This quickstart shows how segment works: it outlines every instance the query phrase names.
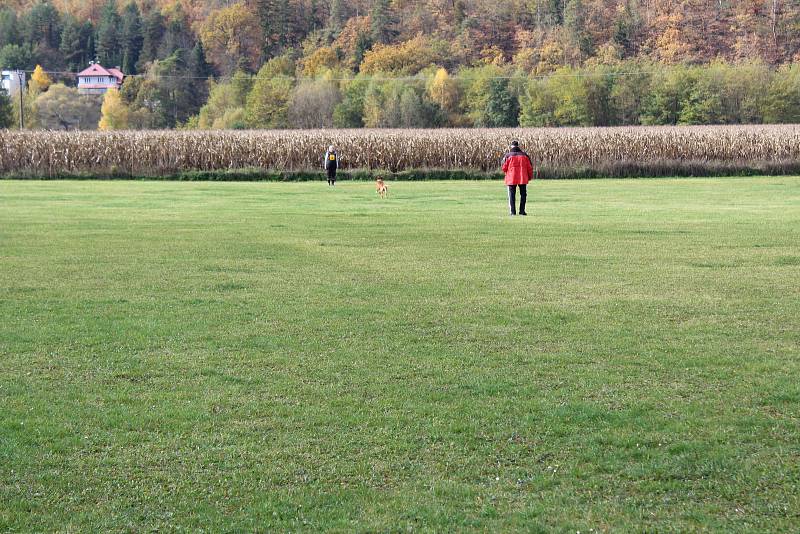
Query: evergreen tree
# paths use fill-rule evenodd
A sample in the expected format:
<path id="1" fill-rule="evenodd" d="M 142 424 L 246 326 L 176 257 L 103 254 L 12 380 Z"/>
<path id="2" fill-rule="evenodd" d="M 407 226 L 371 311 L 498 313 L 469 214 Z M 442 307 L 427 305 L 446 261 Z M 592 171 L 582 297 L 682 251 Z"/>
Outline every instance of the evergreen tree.
<path id="1" fill-rule="evenodd" d="M 65 19 L 59 50 L 69 71 L 78 71 L 83 70 L 94 57 L 93 40 L 94 28 L 90 21 L 79 24 L 72 16 Z"/>
<path id="2" fill-rule="evenodd" d="M 485 117 L 486 127 L 514 127 L 518 126 L 519 114 L 519 103 L 517 98 L 510 90 L 508 78 L 496 78 L 489 81 L 489 90 Z"/>
<path id="3" fill-rule="evenodd" d="M 528 10 L 533 23 L 538 27 L 548 26 L 549 27 L 561 25 L 564 19 L 565 0 L 534 0 L 528 4 Z"/>
<path id="4" fill-rule="evenodd" d="M 565 20 L 565 13 L 567 2 L 569 0 L 546 0 L 547 2 L 546 12 L 550 25 L 562 25 Z"/>
<path id="5" fill-rule="evenodd" d="M 391 5 L 391 0 L 374 0 L 370 14 L 371 22 L 371 32 L 373 42 L 387 44 L 398 34 L 394 27 L 396 22 Z"/>
<path id="6" fill-rule="evenodd" d="M 201 42 L 199 40 L 190 53 L 188 69 L 189 75 L 193 78 L 191 82 L 192 100 L 193 105 L 199 109 L 204 105 L 209 95 L 208 86 L 209 78 L 212 74 L 212 70 L 206 59 L 205 52 Z"/>
<path id="7" fill-rule="evenodd" d="M 271 58 L 279 55 L 286 41 L 285 35 L 287 30 L 288 12 L 288 0 L 256 0 L 256 12 L 263 35 L 262 52 L 264 58 Z"/>
<path id="8" fill-rule="evenodd" d="M 289 48 L 297 45 L 308 31 L 316 24 L 314 10 L 310 11 L 311 16 L 307 16 L 308 11 L 300 6 L 293 4 L 291 0 L 256 0 L 256 12 L 263 35 L 262 55 L 267 59 L 279 56 Z"/>
<path id="9" fill-rule="evenodd" d="M 568 31 L 571 39 L 580 51 L 583 58 L 588 58 L 594 53 L 594 43 L 591 35 L 587 30 L 587 9 L 584 0 L 568 0 L 564 12 L 564 24 Z"/>
<path id="10" fill-rule="evenodd" d="M 85 21 L 81 27 L 80 31 L 81 39 L 81 43 L 86 43 L 83 46 L 85 54 L 81 65 L 85 66 L 96 57 L 96 29 L 90 21 Z"/>
<path id="11" fill-rule="evenodd" d="M 455 22 L 457 27 L 460 27 L 467 18 L 467 8 L 466 4 L 464 0 L 454 0 L 452 5 L 453 7 L 453 19 Z"/>
<path id="12" fill-rule="evenodd" d="M 296 10 L 295 16 L 300 18 L 296 19 L 301 22 L 305 21 L 305 25 L 301 25 L 303 36 L 307 36 L 309 33 L 316 32 L 321 21 L 320 17 L 318 15 L 320 10 L 319 5 L 319 0 L 309 0 L 309 8 L 310 17 L 303 17 L 300 12 L 300 10 Z"/>
<path id="13" fill-rule="evenodd" d="M 373 44 L 371 37 L 365 34 L 360 34 L 356 40 L 354 56 L 354 61 L 355 69 L 357 72 L 364 59 L 366 52 L 370 50 Z"/>
<path id="14" fill-rule="evenodd" d="M 20 37 L 18 28 L 19 24 L 16 14 L 11 8 L 2 8 L 0 11 L 0 48 L 10 44 L 20 45 Z"/>
<path id="15" fill-rule="evenodd" d="M 107 0 L 102 12 L 97 32 L 96 49 L 97 57 L 100 63 L 106 67 L 113 67 L 121 65 L 122 54 L 121 53 L 121 37 L 119 29 L 121 24 L 121 20 L 117 10 L 116 0 Z"/>
<path id="16" fill-rule="evenodd" d="M 10 44 L 0 48 L 0 68 L 4 69 L 19 70 L 27 70 L 32 66 L 33 60 L 31 52 L 28 47 Z"/>
<path id="17" fill-rule="evenodd" d="M 84 66 L 82 62 L 84 52 L 81 46 L 81 42 L 80 27 L 72 17 L 68 17 L 65 21 L 64 28 L 62 32 L 61 43 L 59 49 L 64 59 L 68 71 L 79 71 Z"/>
<path id="18" fill-rule="evenodd" d="M 158 52 L 165 30 L 163 17 L 158 10 L 154 10 L 145 17 L 143 25 L 143 42 L 137 66 L 137 72 L 143 72 L 147 63 L 151 62 L 158 59 Z"/>
<path id="19" fill-rule="evenodd" d="M 136 68 L 143 45 L 142 26 L 141 15 L 137 6 L 134 2 L 130 2 L 125 6 L 122 17 L 122 28 L 120 38 L 122 46 L 122 69 L 125 74 L 137 74 Z"/>
<path id="20" fill-rule="evenodd" d="M 22 39 L 33 47 L 53 50 L 57 50 L 60 46 L 62 25 L 60 13 L 56 9 L 49 1 L 42 0 L 31 8 L 22 21 L 23 32 Z"/>
<path id="21" fill-rule="evenodd" d="M 282 0 L 282 6 L 281 7 L 284 12 L 284 31 L 283 38 L 281 42 L 281 53 L 300 44 L 310 28 L 314 27 L 315 23 L 314 19 L 315 15 L 314 11 L 309 11 L 307 16 L 302 3 L 297 0 Z"/>
<path id="22" fill-rule="evenodd" d="M 613 39 L 622 49 L 625 57 L 635 55 L 636 51 L 636 35 L 639 30 L 640 20 L 639 15 L 636 8 L 631 0 L 626 0 L 623 10 L 618 15 L 615 23 Z"/>
<path id="23" fill-rule="evenodd" d="M 205 51 L 203 47 L 202 42 L 198 41 L 192 50 L 190 57 L 190 65 L 191 75 L 195 78 L 202 79 L 210 77 L 213 73 L 211 66 L 207 61 Z"/>
<path id="24" fill-rule="evenodd" d="M 149 67 L 147 79 L 140 86 L 134 102 L 140 105 L 146 101 L 152 110 L 155 125 L 170 128 L 185 124 L 189 119 L 199 111 L 200 107 L 196 97 L 194 83 L 187 83 L 186 77 L 190 75 L 185 51 L 179 49 L 166 59 L 153 61 Z"/>
<path id="25" fill-rule="evenodd" d="M 399 126 L 405 128 L 430 128 L 440 126 L 442 118 L 442 113 L 439 107 L 424 98 L 420 94 L 420 89 L 413 86 L 408 86 L 402 92 L 399 99 L 400 115 L 400 121 Z"/>

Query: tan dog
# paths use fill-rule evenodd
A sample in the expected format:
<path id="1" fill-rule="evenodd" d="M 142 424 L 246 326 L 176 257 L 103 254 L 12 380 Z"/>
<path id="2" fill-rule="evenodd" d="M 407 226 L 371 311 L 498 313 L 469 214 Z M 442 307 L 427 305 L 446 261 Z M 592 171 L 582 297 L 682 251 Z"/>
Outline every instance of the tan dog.
<path id="1" fill-rule="evenodd" d="M 376 191 L 382 199 L 388 197 L 388 188 L 383 179 L 379 177 L 376 181 Z"/>

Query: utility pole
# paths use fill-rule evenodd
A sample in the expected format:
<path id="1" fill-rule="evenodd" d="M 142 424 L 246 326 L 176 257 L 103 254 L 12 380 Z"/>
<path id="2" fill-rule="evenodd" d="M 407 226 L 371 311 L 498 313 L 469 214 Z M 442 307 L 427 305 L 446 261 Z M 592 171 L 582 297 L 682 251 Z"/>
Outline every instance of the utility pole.
<path id="1" fill-rule="evenodd" d="M 17 72 L 19 84 L 18 83 L 19 101 L 19 110 L 20 130 L 24 129 L 24 117 L 23 94 L 23 89 L 24 85 L 23 78 L 24 73 L 18 70 Z"/>

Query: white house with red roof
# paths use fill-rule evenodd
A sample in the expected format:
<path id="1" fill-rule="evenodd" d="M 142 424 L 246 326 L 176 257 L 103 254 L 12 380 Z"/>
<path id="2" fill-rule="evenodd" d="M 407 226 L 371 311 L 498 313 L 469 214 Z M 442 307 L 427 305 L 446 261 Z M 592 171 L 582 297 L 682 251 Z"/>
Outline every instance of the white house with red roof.
<path id="1" fill-rule="evenodd" d="M 112 88 L 119 90 L 122 85 L 124 79 L 124 75 L 118 67 L 105 69 L 100 63 L 91 62 L 88 68 L 78 74 L 78 89 L 81 94 L 103 94 Z"/>

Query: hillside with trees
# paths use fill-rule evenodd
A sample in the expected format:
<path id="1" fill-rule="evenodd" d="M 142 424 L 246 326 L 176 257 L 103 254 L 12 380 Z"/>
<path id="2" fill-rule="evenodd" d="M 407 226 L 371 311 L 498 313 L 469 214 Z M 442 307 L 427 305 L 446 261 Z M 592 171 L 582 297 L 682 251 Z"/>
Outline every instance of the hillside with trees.
<path id="1" fill-rule="evenodd" d="M 47 88 L 32 78 L 25 100 L 27 127 L 53 127 L 53 116 L 74 116 L 62 128 L 95 127 L 94 114 L 102 111 L 104 128 L 443 127 L 459 127 L 800 122 L 800 0 L 514 0 L 503 2 L 479 0 L 208 0 L 118 2 L 114 0 L 6 0 L 0 10 L 0 68 L 33 71 L 38 65 L 48 74 Z M 128 76 L 119 94 L 111 91 L 103 104 L 70 97 L 76 74 L 94 60 L 106 66 L 119 66 Z M 8 123 L 8 101 L 0 106 Z"/>

